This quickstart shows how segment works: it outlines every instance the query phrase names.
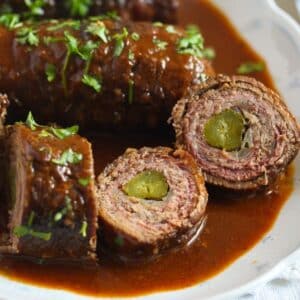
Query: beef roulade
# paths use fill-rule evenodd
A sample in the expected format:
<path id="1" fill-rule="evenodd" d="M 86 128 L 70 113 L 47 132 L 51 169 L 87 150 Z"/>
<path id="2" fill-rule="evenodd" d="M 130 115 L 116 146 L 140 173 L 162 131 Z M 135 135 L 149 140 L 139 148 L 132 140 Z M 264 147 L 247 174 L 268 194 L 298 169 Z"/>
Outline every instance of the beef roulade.
<path id="1" fill-rule="evenodd" d="M 122 258 L 128 259 L 139 258 L 156 254 L 172 246 L 186 242 L 199 232 L 202 224 L 207 201 L 207 195 L 203 178 L 192 157 L 186 152 L 181 150 L 175 151 L 169 148 L 159 147 L 155 148 L 130 149 L 105 169 L 98 179 L 98 190 L 99 210 L 101 229 L 99 234 L 101 242 L 106 248 L 116 253 Z"/>
<path id="2" fill-rule="evenodd" d="M 190 94 L 178 102 L 172 113 L 173 125 L 176 131 L 178 147 L 185 149 L 191 153 L 201 168 L 207 181 L 213 184 L 234 189 L 254 189 L 268 185 L 282 172 L 298 153 L 300 141 L 299 125 L 280 97 L 261 83 L 251 78 L 239 76 L 228 77 L 221 75 L 214 79 L 210 79 Z"/>
<path id="3" fill-rule="evenodd" d="M 8 27 L 13 26 L 11 30 L 0 26 L 0 54 L 3 58 L 0 62 L 0 90 L 8 94 L 11 104 L 8 116 L 14 120 L 24 119 L 29 110 L 38 117 L 41 123 L 58 122 L 63 125 L 77 124 L 94 129 L 101 127 L 135 128 L 142 127 L 156 127 L 165 123 L 169 116 L 173 107 L 189 87 L 200 82 L 204 76 L 214 73 L 206 58 L 201 35 L 193 26 L 184 31 L 176 27 L 158 26 L 148 23 L 137 23 L 109 20 L 104 15 L 84 21 L 67 20 L 63 21 L 47 21 L 40 23 L 13 24 L 5 23 Z"/>
<path id="4" fill-rule="evenodd" d="M 97 205 L 94 188 L 94 167 L 91 146 L 87 141 L 76 134 L 77 127 L 63 129 L 38 125 L 30 114 L 25 124 L 18 124 L 6 127 L 5 152 L 6 168 L 8 172 L 7 184 L 9 188 L 7 192 L 9 216 L 8 224 L 9 238 L 1 248 L 1 252 L 25 255 L 30 257 L 52 259 L 66 259 L 75 260 L 80 259 L 95 260 L 97 221 Z"/>
<path id="5" fill-rule="evenodd" d="M 167 23 L 177 23 L 177 12 L 179 4 L 178 0 L 119 0 L 82 0 L 78 1 L 62 0 L 44 0 L 39 3 L 36 1 L 32 1 L 28 3 L 24 0 L 5 0 L 1 7 L 5 11 L 11 11 L 19 13 L 24 13 L 25 17 L 54 18 L 61 18 L 93 16 L 114 11 L 123 18 L 139 21 L 159 21 Z"/>

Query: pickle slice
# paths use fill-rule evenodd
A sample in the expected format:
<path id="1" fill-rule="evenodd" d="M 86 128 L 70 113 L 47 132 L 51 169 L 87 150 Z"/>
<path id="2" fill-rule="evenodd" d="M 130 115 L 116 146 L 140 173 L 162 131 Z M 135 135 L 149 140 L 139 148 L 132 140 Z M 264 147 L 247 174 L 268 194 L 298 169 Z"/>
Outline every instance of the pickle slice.
<path id="1" fill-rule="evenodd" d="M 240 148 L 242 144 L 243 135 L 245 128 L 245 122 L 242 114 L 232 109 L 227 109 L 222 112 L 211 117 L 206 123 L 204 129 L 204 135 L 206 141 L 210 146 L 228 151 L 232 151 L 236 150 Z"/>
<path id="2" fill-rule="evenodd" d="M 160 172 L 152 170 L 149 170 L 141 172 L 134 177 L 127 183 L 123 186 L 123 190 L 128 196 L 135 197 L 143 199 L 160 200 L 167 195 L 169 188 L 167 181 L 164 175 Z"/>

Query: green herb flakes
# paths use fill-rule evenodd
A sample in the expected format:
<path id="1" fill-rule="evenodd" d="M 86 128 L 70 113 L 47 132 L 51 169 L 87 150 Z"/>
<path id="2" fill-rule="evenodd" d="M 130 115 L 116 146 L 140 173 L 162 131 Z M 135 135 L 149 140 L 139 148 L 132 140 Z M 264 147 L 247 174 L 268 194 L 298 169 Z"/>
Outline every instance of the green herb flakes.
<path id="1" fill-rule="evenodd" d="M 71 198 L 68 196 L 66 196 L 65 199 L 65 207 L 59 211 L 54 215 L 54 220 L 55 222 L 59 222 L 69 211 L 73 211 L 72 210 Z"/>
<path id="2" fill-rule="evenodd" d="M 19 29 L 16 32 L 17 41 L 21 44 L 23 45 L 27 44 L 31 46 L 38 46 L 39 44 L 39 38 L 37 34 L 37 31 L 30 27 L 23 27 Z"/>
<path id="3" fill-rule="evenodd" d="M 68 10 L 69 10 L 72 17 L 78 17 L 76 16 L 83 17 L 87 16 L 88 13 L 92 4 L 92 1 L 90 0 L 66 0 L 66 4 L 65 5 Z"/>
<path id="4" fill-rule="evenodd" d="M 79 178 L 78 180 L 79 184 L 85 187 L 87 187 L 89 184 L 91 180 L 91 178 L 89 177 L 85 178 Z"/>
<path id="5" fill-rule="evenodd" d="M 96 21 L 98 22 L 93 22 L 90 24 L 88 26 L 86 30 L 89 33 L 95 36 L 96 36 L 101 39 L 104 43 L 108 43 L 108 37 L 107 35 L 109 32 L 104 23 L 100 21 Z"/>
<path id="6" fill-rule="evenodd" d="M 138 33 L 134 32 L 131 34 L 131 38 L 135 41 L 138 41 L 140 39 L 140 35 Z"/>
<path id="7" fill-rule="evenodd" d="M 83 221 L 82 224 L 79 234 L 80 233 L 84 239 L 87 235 L 87 231 L 88 225 L 87 221 Z"/>
<path id="8" fill-rule="evenodd" d="M 45 73 L 47 77 L 48 82 L 51 82 L 55 80 L 56 76 L 56 69 L 55 65 L 51 64 L 47 64 L 46 67 Z"/>
<path id="9" fill-rule="evenodd" d="M 82 80 L 83 83 L 88 86 L 92 88 L 98 93 L 100 92 L 102 87 L 101 82 L 100 80 L 93 76 L 86 74 L 84 74 Z"/>
<path id="10" fill-rule="evenodd" d="M 56 159 L 52 159 L 52 162 L 58 165 L 61 165 L 66 166 L 69 164 L 77 164 L 81 162 L 83 158 L 83 155 L 74 151 L 70 148 L 68 149 L 62 153 L 60 157 Z"/>
<path id="11" fill-rule="evenodd" d="M 237 72 L 237 73 L 242 75 L 247 74 L 255 73 L 256 72 L 260 72 L 264 70 L 265 68 L 265 64 L 262 62 L 252 62 L 250 61 L 248 62 L 243 63 L 238 67 Z"/>
<path id="12" fill-rule="evenodd" d="M 22 24 L 20 21 L 20 15 L 11 13 L 7 13 L 0 16 L 0 25 L 2 25 L 7 28 L 7 29 L 12 30 L 22 25 Z"/>
<path id="13" fill-rule="evenodd" d="M 124 38 L 125 40 L 128 36 L 128 30 L 124 27 L 123 26 L 122 32 L 114 35 L 113 38 L 115 40 L 115 44 L 114 55 L 115 57 L 120 56 L 125 46 Z"/>
<path id="14" fill-rule="evenodd" d="M 163 41 L 156 38 L 153 38 L 153 43 L 156 45 L 157 49 L 161 50 L 165 50 L 167 48 L 168 44 L 166 41 Z"/>
<path id="15" fill-rule="evenodd" d="M 37 130 L 35 129 L 39 126 L 38 124 L 34 119 L 32 112 L 30 111 L 28 114 L 27 118 L 25 122 L 26 125 L 32 130 Z"/>

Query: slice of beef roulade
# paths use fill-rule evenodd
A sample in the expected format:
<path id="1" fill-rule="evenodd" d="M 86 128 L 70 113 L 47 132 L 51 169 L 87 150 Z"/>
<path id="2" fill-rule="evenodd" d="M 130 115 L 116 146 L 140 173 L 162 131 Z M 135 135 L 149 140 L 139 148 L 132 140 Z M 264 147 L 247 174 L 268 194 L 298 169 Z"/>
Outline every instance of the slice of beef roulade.
<path id="1" fill-rule="evenodd" d="M 203 224 L 203 218 L 208 198 L 202 175 L 191 156 L 186 152 L 182 150 L 175 151 L 169 148 L 160 147 L 156 148 L 145 148 L 139 150 L 129 149 L 120 157 L 105 169 L 98 179 L 98 191 L 99 211 L 101 228 L 100 233 L 100 243 L 104 245 L 105 249 L 116 254 L 122 260 L 129 260 L 150 257 L 176 245 L 184 244 L 194 238 L 201 229 Z"/>
<path id="2" fill-rule="evenodd" d="M 1 252 L 17 254 L 31 257 L 51 259 L 90 260 L 95 259 L 97 220 L 97 206 L 94 189 L 94 168 L 92 152 L 90 142 L 76 134 L 79 127 L 75 126 L 64 129 L 37 125 L 30 113 L 26 122 L 6 127 L 5 153 L 6 169 L 8 174 L 7 185 L 8 189 L 7 193 L 9 214 L 8 230 L 9 234 L 9 242 L 7 246 L 1 248 Z"/>
<path id="3" fill-rule="evenodd" d="M 177 137 L 177 146 L 190 152 L 196 160 L 199 167 L 201 167 L 207 182 L 228 188 L 237 189 L 256 189 L 270 184 L 288 165 L 294 159 L 298 152 L 300 143 L 299 125 L 278 94 L 272 91 L 261 83 L 252 78 L 239 76 L 228 77 L 221 75 L 214 79 L 210 79 L 198 87 L 195 91 L 181 99 L 173 109 L 172 118 Z"/>

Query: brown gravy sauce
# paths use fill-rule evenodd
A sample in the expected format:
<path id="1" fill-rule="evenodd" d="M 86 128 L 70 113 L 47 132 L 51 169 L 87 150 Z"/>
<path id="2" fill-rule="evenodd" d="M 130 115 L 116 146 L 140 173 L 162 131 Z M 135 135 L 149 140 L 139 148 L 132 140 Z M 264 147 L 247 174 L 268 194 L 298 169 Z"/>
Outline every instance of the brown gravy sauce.
<path id="1" fill-rule="evenodd" d="M 36 285 L 59 289 L 64 289 L 88 295 L 115 296 L 131 296 L 166 290 L 179 289 L 193 285 L 217 274 L 244 253 L 253 247 L 271 227 L 282 207 L 288 198 L 293 188 L 293 168 L 289 167 L 287 176 L 283 176 L 269 193 L 263 192 L 258 194 L 234 193 L 217 190 L 209 187 L 210 197 L 207 213 L 208 218 L 206 226 L 199 239 L 190 246 L 167 254 L 151 262 L 127 266 L 117 264 L 108 259 L 102 258 L 98 267 L 78 265 L 41 265 L 29 262 L 21 258 L 14 258 L 2 257 L 0 264 L 0 274 L 7 276 L 12 279 Z M 206 39 L 206 44 L 214 47 L 217 54 L 214 64 L 217 71 L 229 74 L 233 74 L 240 63 L 247 61 L 256 61 L 261 59 L 243 40 L 224 16 L 206 0 L 186 0 L 182 3 L 180 18 L 182 24 L 194 23 L 199 25 Z M 119 155 L 128 147 L 134 147 L 164 145 L 172 145 L 173 139 L 165 134 L 156 133 L 146 134 L 89 136 L 93 143 L 96 165 L 96 175 L 100 172 L 106 164 L 110 162 Z M 253 75 L 269 86 L 274 87 L 269 72 L 265 71 Z"/>

